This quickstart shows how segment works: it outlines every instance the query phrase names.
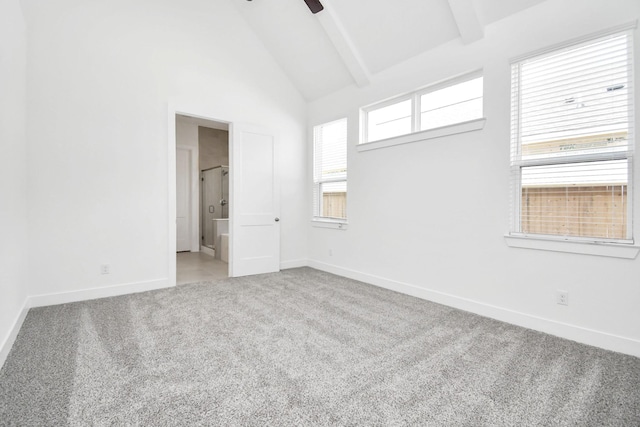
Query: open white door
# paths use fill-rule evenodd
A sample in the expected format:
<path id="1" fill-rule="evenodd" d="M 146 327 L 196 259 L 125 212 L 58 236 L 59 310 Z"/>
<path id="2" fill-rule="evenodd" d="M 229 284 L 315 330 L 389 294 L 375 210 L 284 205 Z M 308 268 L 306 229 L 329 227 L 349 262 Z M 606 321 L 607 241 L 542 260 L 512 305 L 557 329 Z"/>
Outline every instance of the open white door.
<path id="1" fill-rule="evenodd" d="M 231 215 L 230 258 L 230 275 L 234 277 L 273 272 L 279 271 L 280 260 L 279 191 L 275 160 L 275 138 L 271 132 L 254 126 L 234 123 L 231 127 L 230 162 L 231 186 L 230 217 Z"/>

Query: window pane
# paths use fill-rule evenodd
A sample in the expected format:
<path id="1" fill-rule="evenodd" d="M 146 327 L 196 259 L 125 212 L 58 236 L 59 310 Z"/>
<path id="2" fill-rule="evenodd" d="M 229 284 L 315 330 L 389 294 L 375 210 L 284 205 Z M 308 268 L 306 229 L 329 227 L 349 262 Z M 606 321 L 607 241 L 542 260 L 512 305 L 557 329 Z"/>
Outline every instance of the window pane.
<path id="1" fill-rule="evenodd" d="M 427 93 L 421 96 L 421 130 L 425 130 L 481 118 L 483 115 L 483 78 L 481 77 L 475 79 L 451 86 L 432 92 Z"/>
<path id="2" fill-rule="evenodd" d="M 322 208 L 322 217 L 345 219 L 346 217 L 346 203 L 347 185 L 346 181 L 339 182 L 323 183 L 321 186 Z"/>
<path id="3" fill-rule="evenodd" d="M 522 156 L 526 159 L 536 159 L 583 154 L 593 154 L 625 151 L 628 145 L 630 96 L 629 65 L 629 44 L 626 35 L 619 35 L 567 49 L 538 59 L 526 60 L 521 66 L 520 88 Z"/>
<path id="4" fill-rule="evenodd" d="M 346 119 L 329 123 L 324 125 L 316 126 L 314 132 L 314 176 L 316 181 L 327 179 L 342 179 L 346 178 L 347 164 L 347 136 Z"/>
<path id="5" fill-rule="evenodd" d="M 409 99 L 404 101 L 374 110 L 368 112 L 367 116 L 368 130 L 368 140 L 369 142 L 401 135 L 407 134 L 412 132 L 412 101 Z"/>
<path id="6" fill-rule="evenodd" d="M 628 198 L 633 180 L 629 165 L 631 161 L 633 125 L 632 39 L 631 32 L 606 36 L 512 64 L 512 154 L 513 188 L 522 190 L 513 192 L 514 213 L 512 229 L 526 233 L 619 240 L 630 240 L 632 236 Z"/>
<path id="7" fill-rule="evenodd" d="M 320 125 L 314 127 L 314 157 L 313 161 L 314 175 L 313 200 L 313 217 L 346 218 L 346 190 L 347 168 L 347 118 L 336 121 Z"/>
<path id="8" fill-rule="evenodd" d="M 626 239 L 628 166 L 627 160 L 609 161 L 526 167 L 522 167 L 521 222 L 522 233 L 617 239 Z"/>

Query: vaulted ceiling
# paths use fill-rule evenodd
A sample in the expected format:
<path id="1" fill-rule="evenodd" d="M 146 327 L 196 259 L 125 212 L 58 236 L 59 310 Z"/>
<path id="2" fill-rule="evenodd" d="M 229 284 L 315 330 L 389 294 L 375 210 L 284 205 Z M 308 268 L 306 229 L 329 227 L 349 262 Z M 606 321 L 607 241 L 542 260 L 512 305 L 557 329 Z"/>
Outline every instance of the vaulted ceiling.
<path id="1" fill-rule="evenodd" d="M 256 34 L 305 98 L 313 100 L 350 85 L 366 86 L 372 75 L 442 44 L 458 38 L 464 43 L 472 43 L 484 37 L 484 26 L 544 1 L 535 0 L 321 0 L 325 10 L 313 15 L 303 0 L 231 0 Z"/>

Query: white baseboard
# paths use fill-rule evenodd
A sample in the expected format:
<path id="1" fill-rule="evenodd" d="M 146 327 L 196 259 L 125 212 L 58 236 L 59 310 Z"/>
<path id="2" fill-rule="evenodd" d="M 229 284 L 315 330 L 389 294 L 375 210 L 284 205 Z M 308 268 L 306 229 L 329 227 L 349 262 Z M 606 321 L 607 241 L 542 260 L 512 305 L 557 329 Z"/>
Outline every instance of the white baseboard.
<path id="1" fill-rule="evenodd" d="M 299 259 L 301 260 L 296 260 L 284 261 L 280 263 L 280 269 L 282 270 L 296 268 L 309 266 L 309 261 L 305 259 Z"/>
<path id="2" fill-rule="evenodd" d="M 0 369 L 1 369 L 15 341 L 25 319 L 29 310 L 28 301 L 27 297 L 24 302 L 21 310 L 15 320 L 8 334 L 0 346 Z"/>
<path id="3" fill-rule="evenodd" d="M 28 297 L 28 303 L 29 307 L 37 307 L 62 304 L 81 301 L 122 295 L 159 289 L 172 287 L 176 284 L 171 282 L 169 279 L 159 279 L 157 280 L 139 282 L 86 289 L 57 293 L 36 295 Z"/>
<path id="4" fill-rule="evenodd" d="M 312 260 L 309 260 L 308 265 L 313 268 L 367 283 L 388 289 L 470 312 L 519 326 L 539 331 L 585 344 L 594 346 L 609 350 L 640 357 L 640 341 L 633 339 L 539 317 L 516 311 L 441 292 L 423 288 L 413 285 L 345 268 Z"/>

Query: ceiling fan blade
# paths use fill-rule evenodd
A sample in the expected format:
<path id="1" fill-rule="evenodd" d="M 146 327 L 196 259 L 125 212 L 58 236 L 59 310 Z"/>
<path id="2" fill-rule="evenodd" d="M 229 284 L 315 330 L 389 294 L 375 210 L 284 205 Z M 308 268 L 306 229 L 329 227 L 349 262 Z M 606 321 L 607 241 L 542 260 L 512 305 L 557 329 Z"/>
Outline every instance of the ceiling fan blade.
<path id="1" fill-rule="evenodd" d="M 321 4 L 319 0 L 304 0 L 307 5 L 313 14 L 315 14 L 323 10 L 324 8 L 322 4 Z"/>

